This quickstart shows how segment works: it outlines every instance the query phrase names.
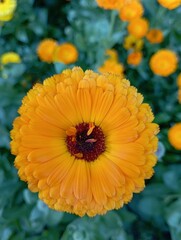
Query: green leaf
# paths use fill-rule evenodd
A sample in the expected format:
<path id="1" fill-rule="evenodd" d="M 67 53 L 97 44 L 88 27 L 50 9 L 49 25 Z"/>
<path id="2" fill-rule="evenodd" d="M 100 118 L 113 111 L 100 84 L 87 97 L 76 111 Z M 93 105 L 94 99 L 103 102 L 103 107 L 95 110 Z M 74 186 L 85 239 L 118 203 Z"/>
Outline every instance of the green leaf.
<path id="1" fill-rule="evenodd" d="M 73 240 L 95 240 L 93 239 L 102 240 L 106 240 L 110 239 L 115 240 L 127 240 L 127 236 L 123 228 L 123 225 L 121 220 L 119 216 L 114 212 L 110 212 L 103 216 L 97 216 L 93 218 L 84 217 L 76 220 L 69 225 L 68 226 L 66 230 L 61 239 L 64 240 L 68 240 L 66 239 Z"/>

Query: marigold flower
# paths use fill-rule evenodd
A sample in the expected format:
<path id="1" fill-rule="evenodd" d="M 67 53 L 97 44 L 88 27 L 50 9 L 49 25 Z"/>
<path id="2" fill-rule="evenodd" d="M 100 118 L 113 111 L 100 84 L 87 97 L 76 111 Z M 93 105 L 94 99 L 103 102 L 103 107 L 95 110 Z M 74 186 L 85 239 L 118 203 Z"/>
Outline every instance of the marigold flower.
<path id="1" fill-rule="evenodd" d="M 11 19 L 13 16 L 13 12 L 14 12 L 17 5 L 17 1 L 15 0 L 1 0 L 0 3 L 0 21 L 7 21 L 11 20 Z"/>
<path id="2" fill-rule="evenodd" d="M 133 52 L 129 54 L 127 58 L 127 60 L 128 64 L 135 65 L 135 66 L 139 65 L 142 59 L 143 54 L 141 53 L 143 52 Z"/>
<path id="3" fill-rule="evenodd" d="M 180 6 L 181 5 L 181 1 L 179 0 L 158 0 L 159 4 L 166 8 L 170 10 L 172 10 Z"/>
<path id="4" fill-rule="evenodd" d="M 129 50 L 131 49 L 135 51 L 140 51 L 143 47 L 143 43 L 144 45 L 143 39 L 136 38 L 134 35 L 129 35 L 125 37 L 123 45 L 125 49 Z"/>
<path id="5" fill-rule="evenodd" d="M 121 76 L 124 77 L 123 74 L 124 70 L 124 66 L 120 63 L 109 59 L 105 61 L 102 66 L 99 67 L 98 71 L 101 73 L 108 73 L 119 74 L 123 75 Z"/>
<path id="6" fill-rule="evenodd" d="M 163 40 L 163 35 L 162 31 L 161 31 L 158 29 L 150 29 L 146 36 L 146 38 L 147 38 L 149 42 L 154 44 L 155 43 L 161 43 Z"/>
<path id="7" fill-rule="evenodd" d="M 99 7 L 109 10 L 115 9 L 119 9 L 124 5 L 125 1 L 126 0 L 96 0 Z"/>
<path id="8" fill-rule="evenodd" d="M 78 52 L 76 48 L 73 44 L 69 43 L 64 43 L 62 44 L 57 47 L 56 48 L 54 54 L 54 62 L 61 62 L 65 64 L 70 64 L 76 62 L 78 58 Z"/>
<path id="9" fill-rule="evenodd" d="M 21 62 L 21 58 L 20 57 L 17 53 L 13 52 L 8 52 L 3 54 L 2 55 L 0 60 L 1 62 L 1 64 L 5 65 L 11 63 L 19 63 Z"/>
<path id="10" fill-rule="evenodd" d="M 109 60 L 116 61 L 117 63 L 118 59 L 118 54 L 116 50 L 114 49 L 107 49 L 106 52 L 106 56 L 107 56 Z"/>
<path id="11" fill-rule="evenodd" d="M 176 55 L 173 51 L 165 49 L 162 49 L 160 50 L 154 54 L 152 56 L 150 60 L 150 67 L 153 72 L 158 75 L 166 77 L 167 76 L 168 76 L 176 71 L 178 64 L 178 60 Z"/>
<path id="12" fill-rule="evenodd" d="M 121 20 L 126 21 L 130 21 L 136 18 L 138 18 L 142 17 L 142 16 L 144 12 L 144 10 L 142 4 L 137 0 L 134 0 L 130 1 L 124 4 L 124 6 L 120 9 L 120 13 L 119 15 Z"/>
<path id="13" fill-rule="evenodd" d="M 37 53 L 41 61 L 43 61 L 49 63 L 53 62 L 53 56 L 55 49 L 58 45 L 57 41 L 53 39 L 46 39 L 42 40 L 39 44 L 37 48 Z"/>
<path id="14" fill-rule="evenodd" d="M 168 134 L 168 138 L 170 143 L 175 149 L 180 150 L 181 150 L 181 123 L 177 123 L 169 129 Z"/>
<path id="15" fill-rule="evenodd" d="M 51 208 L 76 214 L 82 216 L 86 214 L 93 217 L 97 214 L 104 214 L 109 210 L 120 208 L 131 200 L 133 193 L 137 193 L 144 189 L 145 184 L 144 180 L 150 178 L 153 173 L 153 167 L 157 160 L 155 154 L 158 140 L 155 136 L 158 132 L 158 125 L 153 123 L 153 115 L 149 105 L 143 102 L 143 96 L 137 92 L 136 88 L 131 86 L 128 80 L 123 79 L 118 75 L 110 74 L 100 75 L 89 70 L 84 73 L 81 68 L 76 67 L 71 70 L 64 70 L 62 74 L 58 74 L 45 80 L 43 84 L 36 84 L 24 99 L 19 111 L 20 116 L 16 118 L 13 124 L 11 148 L 12 152 L 16 156 L 15 165 L 22 180 L 27 182 L 30 190 L 34 192 L 39 192 L 39 197 Z"/>
<path id="16" fill-rule="evenodd" d="M 129 23 L 128 28 L 128 32 L 138 38 L 142 38 L 142 37 L 146 36 L 146 33 L 147 35 L 149 25 L 147 20 L 143 18 L 138 18 L 133 20 Z"/>

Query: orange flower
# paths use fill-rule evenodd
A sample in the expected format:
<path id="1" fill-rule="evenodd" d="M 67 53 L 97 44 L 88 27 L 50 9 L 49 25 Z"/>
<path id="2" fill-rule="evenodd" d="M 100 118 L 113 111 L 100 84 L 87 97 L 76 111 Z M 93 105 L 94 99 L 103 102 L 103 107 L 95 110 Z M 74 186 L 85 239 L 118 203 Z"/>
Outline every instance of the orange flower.
<path id="1" fill-rule="evenodd" d="M 58 42 L 53 39 L 44 39 L 44 40 L 40 42 L 37 49 L 37 53 L 40 59 L 41 60 L 45 62 L 51 63 L 53 60 L 53 54 L 58 44 L 56 43 Z"/>
<path id="2" fill-rule="evenodd" d="M 125 1 L 126 0 L 96 0 L 99 7 L 109 10 L 116 9 L 120 9 L 123 5 Z"/>
<path id="3" fill-rule="evenodd" d="M 129 2 L 128 2 L 121 8 L 120 13 L 119 15 L 121 20 L 126 21 L 130 21 L 136 18 L 140 18 L 143 14 L 144 10 L 142 4 L 137 0 L 133 0 Z"/>
<path id="4" fill-rule="evenodd" d="M 175 149 L 180 150 L 181 150 L 181 123 L 176 123 L 174 126 L 169 129 L 168 134 L 168 138 L 170 143 Z"/>
<path id="5" fill-rule="evenodd" d="M 15 164 L 21 179 L 27 182 L 30 190 L 39 193 L 39 197 L 50 207 L 56 210 L 74 213 L 80 216 L 87 214 L 92 217 L 98 214 L 104 214 L 110 210 L 119 208 L 131 200 L 133 193 L 137 193 L 143 190 L 145 186 L 145 179 L 149 179 L 153 173 L 153 167 L 156 163 L 157 159 L 155 155 L 158 140 L 155 136 L 158 132 L 158 126 L 152 122 L 154 117 L 148 104 L 142 102 L 144 97 L 137 92 L 136 88 L 131 86 L 128 80 L 123 79 L 118 75 L 110 74 L 100 75 L 89 70 L 85 72 L 80 68 L 75 68 L 66 70 L 45 80 L 43 84 L 36 84 L 24 99 L 19 111 L 20 116 L 15 119 L 11 133 L 12 140 L 11 145 L 12 153 L 16 155 Z"/>
<path id="6" fill-rule="evenodd" d="M 166 77 L 167 76 L 168 76 L 176 71 L 178 63 L 178 60 L 176 55 L 173 51 L 165 49 L 162 49 L 160 50 L 154 54 L 152 56 L 150 60 L 150 67 L 153 72 L 158 75 Z"/>
<path id="7" fill-rule="evenodd" d="M 166 8 L 168 8 L 170 10 L 174 9 L 180 6 L 181 5 L 181 1 L 179 0 L 158 0 L 159 4 Z"/>
<path id="8" fill-rule="evenodd" d="M 128 64 L 135 65 L 135 66 L 139 65 L 142 59 L 142 52 L 133 52 L 129 54 L 127 60 Z"/>
<path id="9" fill-rule="evenodd" d="M 57 47 L 56 48 L 54 54 L 54 62 L 61 62 L 65 64 L 70 64 L 76 62 L 78 58 L 78 52 L 76 48 L 73 44 L 69 43 L 64 43 L 62 44 Z"/>
<path id="10" fill-rule="evenodd" d="M 158 29 L 150 29 L 146 36 L 146 38 L 147 38 L 149 42 L 154 44 L 155 43 L 161 43 L 163 40 L 163 35 L 162 31 L 161 31 Z"/>
<path id="11" fill-rule="evenodd" d="M 98 71 L 101 73 L 108 73 L 119 74 L 123 77 L 122 78 L 124 77 L 123 72 L 124 72 L 124 68 L 122 64 L 118 62 L 117 62 L 109 59 L 105 61 L 103 65 L 99 67 Z"/>
<path id="12" fill-rule="evenodd" d="M 148 29 L 149 25 L 147 20 L 143 18 L 138 18 L 133 20 L 129 23 L 128 28 L 128 32 L 138 38 L 142 38 L 142 37 L 146 36 Z"/>

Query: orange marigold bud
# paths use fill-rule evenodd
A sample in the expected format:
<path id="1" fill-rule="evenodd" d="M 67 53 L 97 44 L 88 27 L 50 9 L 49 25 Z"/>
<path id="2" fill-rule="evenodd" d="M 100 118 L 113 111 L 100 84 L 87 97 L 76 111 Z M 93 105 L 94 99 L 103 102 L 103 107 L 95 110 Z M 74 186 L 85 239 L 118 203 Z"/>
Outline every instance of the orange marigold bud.
<path id="1" fill-rule="evenodd" d="M 52 39 L 44 39 L 44 40 L 40 42 L 37 49 L 37 53 L 41 61 L 47 62 L 50 63 L 53 61 L 53 54 L 55 50 L 55 49 L 57 46 L 58 45 L 56 40 Z"/>
<path id="2" fill-rule="evenodd" d="M 176 55 L 173 51 L 165 49 L 162 49 L 160 50 L 154 54 L 153 55 L 150 60 L 150 67 L 153 72 L 158 75 L 166 77 L 167 76 L 168 76 L 176 71 L 178 63 L 178 60 Z"/>
<path id="3" fill-rule="evenodd" d="M 150 29 L 146 36 L 146 38 L 147 38 L 149 42 L 154 44 L 155 43 L 160 43 L 162 42 L 164 37 L 163 36 L 162 30 L 161 32 L 159 29 Z"/>
<path id="4" fill-rule="evenodd" d="M 147 20 L 143 18 L 138 18 L 133 20 L 129 23 L 128 28 L 128 32 L 138 38 L 142 38 L 142 37 L 146 36 L 146 33 L 147 35 L 149 25 Z"/>

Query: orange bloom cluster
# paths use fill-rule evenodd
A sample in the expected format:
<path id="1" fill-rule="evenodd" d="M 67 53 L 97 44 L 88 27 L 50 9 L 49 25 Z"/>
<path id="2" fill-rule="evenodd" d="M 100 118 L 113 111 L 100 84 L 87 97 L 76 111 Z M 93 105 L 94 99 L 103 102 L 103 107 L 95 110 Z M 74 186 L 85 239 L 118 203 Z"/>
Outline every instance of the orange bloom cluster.
<path id="1" fill-rule="evenodd" d="M 132 35 L 133 35 L 138 38 L 142 38 L 145 37 L 148 31 L 149 25 L 147 20 L 143 18 L 137 18 L 135 19 L 129 23 L 127 28 L 129 33 Z"/>
<path id="2" fill-rule="evenodd" d="M 132 21 L 134 19 L 142 17 L 143 13 L 144 13 L 144 9 L 141 3 L 137 0 L 133 0 L 131 1 L 127 1 L 120 10 L 120 11 L 119 15 L 121 20 L 126 21 Z"/>
<path id="3" fill-rule="evenodd" d="M 45 39 L 39 43 L 37 50 L 37 53 L 39 57 L 42 61 L 50 63 L 55 62 L 60 62 L 66 64 L 70 64 L 76 62 L 78 58 L 78 52 L 76 48 L 73 44 L 69 43 L 58 44 L 54 39 Z"/>
<path id="4" fill-rule="evenodd" d="M 110 49 L 106 51 L 106 55 L 108 58 L 104 61 L 103 65 L 98 68 L 98 71 L 101 73 L 109 73 L 120 74 L 123 78 L 124 76 L 123 71 L 124 73 L 124 67 L 118 60 L 118 55 L 116 51 L 117 50 L 111 49 Z"/>
<path id="5" fill-rule="evenodd" d="M 126 0 L 97 0 L 97 3 L 99 7 L 103 8 L 108 10 L 119 9 L 124 5 L 125 1 Z"/>
<path id="6" fill-rule="evenodd" d="M 162 42 L 164 37 L 163 38 L 163 34 L 161 30 L 157 29 L 150 29 L 147 34 L 146 37 L 149 42 L 153 44 L 160 43 Z"/>
<path id="7" fill-rule="evenodd" d="M 174 126 L 169 129 L 168 133 L 168 137 L 169 141 L 174 148 L 178 150 L 181 150 L 181 123 L 178 123 L 174 125 Z"/>
<path id="8" fill-rule="evenodd" d="M 181 5 L 181 1 L 179 0 L 158 0 L 159 4 L 166 8 L 170 10 L 172 10 L 180 6 Z"/>
<path id="9" fill-rule="evenodd" d="M 127 58 L 127 60 L 128 64 L 136 66 L 139 65 L 142 59 L 143 54 L 141 53 L 143 52 L 133 52 L 129 54 Z"/>
<path id="10" fill-rule="evenodd" d="M 178 60 L 177 55 L 173 51 L 166 49 L 162 49 L 153 54 L 150 60 L 150 67 L 152 71 L 156 74 L 164 77 L 168 76 L 176 71 L 178 64 Z"/>

